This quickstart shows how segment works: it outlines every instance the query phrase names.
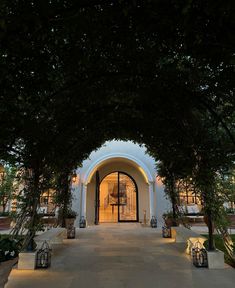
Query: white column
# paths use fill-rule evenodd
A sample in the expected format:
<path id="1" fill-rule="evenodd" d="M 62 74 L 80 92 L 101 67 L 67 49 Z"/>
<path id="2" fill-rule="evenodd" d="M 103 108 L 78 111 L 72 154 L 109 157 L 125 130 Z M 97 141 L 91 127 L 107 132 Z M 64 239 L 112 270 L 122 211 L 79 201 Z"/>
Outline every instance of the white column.
<path id="1" fill-rule="evenodd" d="M 86 218 L 86 210 L 87 194 L 87 186 L 88 185 L 84 184 L 82 186 L 82 207 L 81 216 L 84 216 L 85 220 Z"/>
<path id="2" fill-rule="evenodd" d="M 149 182 L 149 193 L 150 209 L 150 221 L 152 217 L 152 216 L 156 216 L 154 212 L 154 187 L 153 189 L 154 185 L 154 182 Z"/>

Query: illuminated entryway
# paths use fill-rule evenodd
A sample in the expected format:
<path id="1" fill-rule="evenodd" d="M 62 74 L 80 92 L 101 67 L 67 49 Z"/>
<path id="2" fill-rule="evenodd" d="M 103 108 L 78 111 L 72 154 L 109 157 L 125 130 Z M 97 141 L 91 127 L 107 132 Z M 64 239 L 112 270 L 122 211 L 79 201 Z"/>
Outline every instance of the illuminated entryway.
<path id="1" fill-rule="evenodd" d="M 125 173 L 121 172 L 115 172 L 108 175 L 101 181 L 100 186 L 100 195 L 99 199 L 100 203 L 99 208 L 99 222 L 134 222 L 138 221 L 138 191 L 136 183 L 133 178 L 129 175 Z"/>
<path id="2" fill-rule="evenodd" d="M 80 219 L 86 218 L 87 226 L 101 224 L 105 222 L 109 222 L 113 223 L 134 221 L 142 223 L 149 222 L 154 215 L 156 217 L 160 226 L 162 221 L 162 215 L 168 208 L 168 202 L 165 198 L 164 189 L 162 183 L 157 175 L 155 160 L 148 155 L 144 146 L 140 146 L 131 142 L 119 141 L 111 141 L 104 144 L 101 148 L 96 151 L 92 152 L 88 159 L 83 162 L 81 167 L 77 169 L 77 182 L 73 184 L 73 203 L 72 201 L 73 209 L 79 213 L 75 224 L 78 228 Z M 113 197 L 111 196 L 119 193 L 119 197 Z M 121 196 L 126 194 L 126 199 Z M 129 193 L 132 189 L 133 193 Z M 123 194 L 122 190 L 126 191 Z"/>

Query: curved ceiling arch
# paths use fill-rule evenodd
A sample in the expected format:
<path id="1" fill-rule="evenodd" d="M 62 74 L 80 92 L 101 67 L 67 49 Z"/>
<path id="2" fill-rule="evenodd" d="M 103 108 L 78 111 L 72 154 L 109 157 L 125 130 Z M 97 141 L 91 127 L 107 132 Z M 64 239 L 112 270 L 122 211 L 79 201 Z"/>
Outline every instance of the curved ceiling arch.
<path id="1" fill-rule="evenodd" d="M 144 163 L 139 159 L 129 154 L 123 153 L 112 153 L 99 158 L 91 164 L 89 168 L 86 172 L 83 178 L 83 183 L 86 185 L 90 182 L 96 170 L 110 160 L 115 158 L 128 160 L 133 165 L 137 167 L 143 176 L 147 183 L 154 182 L 153 177 L 149 169 L 145 163 Z"/>

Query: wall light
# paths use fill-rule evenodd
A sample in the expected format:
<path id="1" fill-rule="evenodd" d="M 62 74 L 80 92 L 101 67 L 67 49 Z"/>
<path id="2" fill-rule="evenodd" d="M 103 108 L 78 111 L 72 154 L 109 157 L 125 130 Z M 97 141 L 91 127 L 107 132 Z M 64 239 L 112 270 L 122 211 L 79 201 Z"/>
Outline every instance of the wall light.
<path id="1" fill-rule="evenodd" d="M 158 185 L 162 185 L 163 183 L 164 178 L 157 175 L 156 177 L 156 181 Z"/>
<path id="2" fill-rule="evenodd" d="M 0 165 L 0 181 L 2 181 L 4 179 L 5 175 L 5 170 L 3 165 L 1 163 Z"/>
<path id="3" fill-rule="evenodd" d="M 75 173 L 73 173 L 72 176 L 72 182 L 75 183 L 76 183 L 77 178 L 77 174 Z"/>

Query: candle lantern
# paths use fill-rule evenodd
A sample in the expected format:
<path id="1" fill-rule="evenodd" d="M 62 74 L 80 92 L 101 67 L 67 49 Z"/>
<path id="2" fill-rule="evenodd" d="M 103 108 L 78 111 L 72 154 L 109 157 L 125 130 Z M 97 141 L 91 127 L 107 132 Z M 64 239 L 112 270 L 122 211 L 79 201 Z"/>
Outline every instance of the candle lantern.
<path id="1" fill-rule="evenodd" d="M 208 262 L 206 249 L 203 246 L 198 240 L 197 242 L 195 242 L 193 247 L 192 250 L 192 256 L 193 264 L 197 267 L 208 267 Z"/>
<path id="2" fill-rule="evenodd" d="M 76 230 L 74 226 L 72 225 L 70 225 L 67 229 L 67 239 L 74 239 L 76 235 Z"/>
<path id="3" fill-rule="evenodd" d="M 48 241 L 44 241 L 40 249 L 37 251 L 36 256 L 36 268 L 46 268 L 50 267 L 51 263 L 51 250 L 47 242 Z"/>
<path id="4" fill-rule="evenodd" d="M 79 227 L 82 228 L 86 228 L 86 221 L 84 217 L 85 216 L 82 216 L 79 223 Z"/>
<path id="5" fill-rule="evenodd" d="M 165 238 L 171 238 L 171 227 L 165 226 L 163 226 L 162 229 L 162 237 Z"/>
<path id="6" fill-rule="evenodd" d="M 157 220 L 155 216 L 152 216 L 151 220 L 150 221 L 150 226 L 153 228 L 157 228 Z"/>

